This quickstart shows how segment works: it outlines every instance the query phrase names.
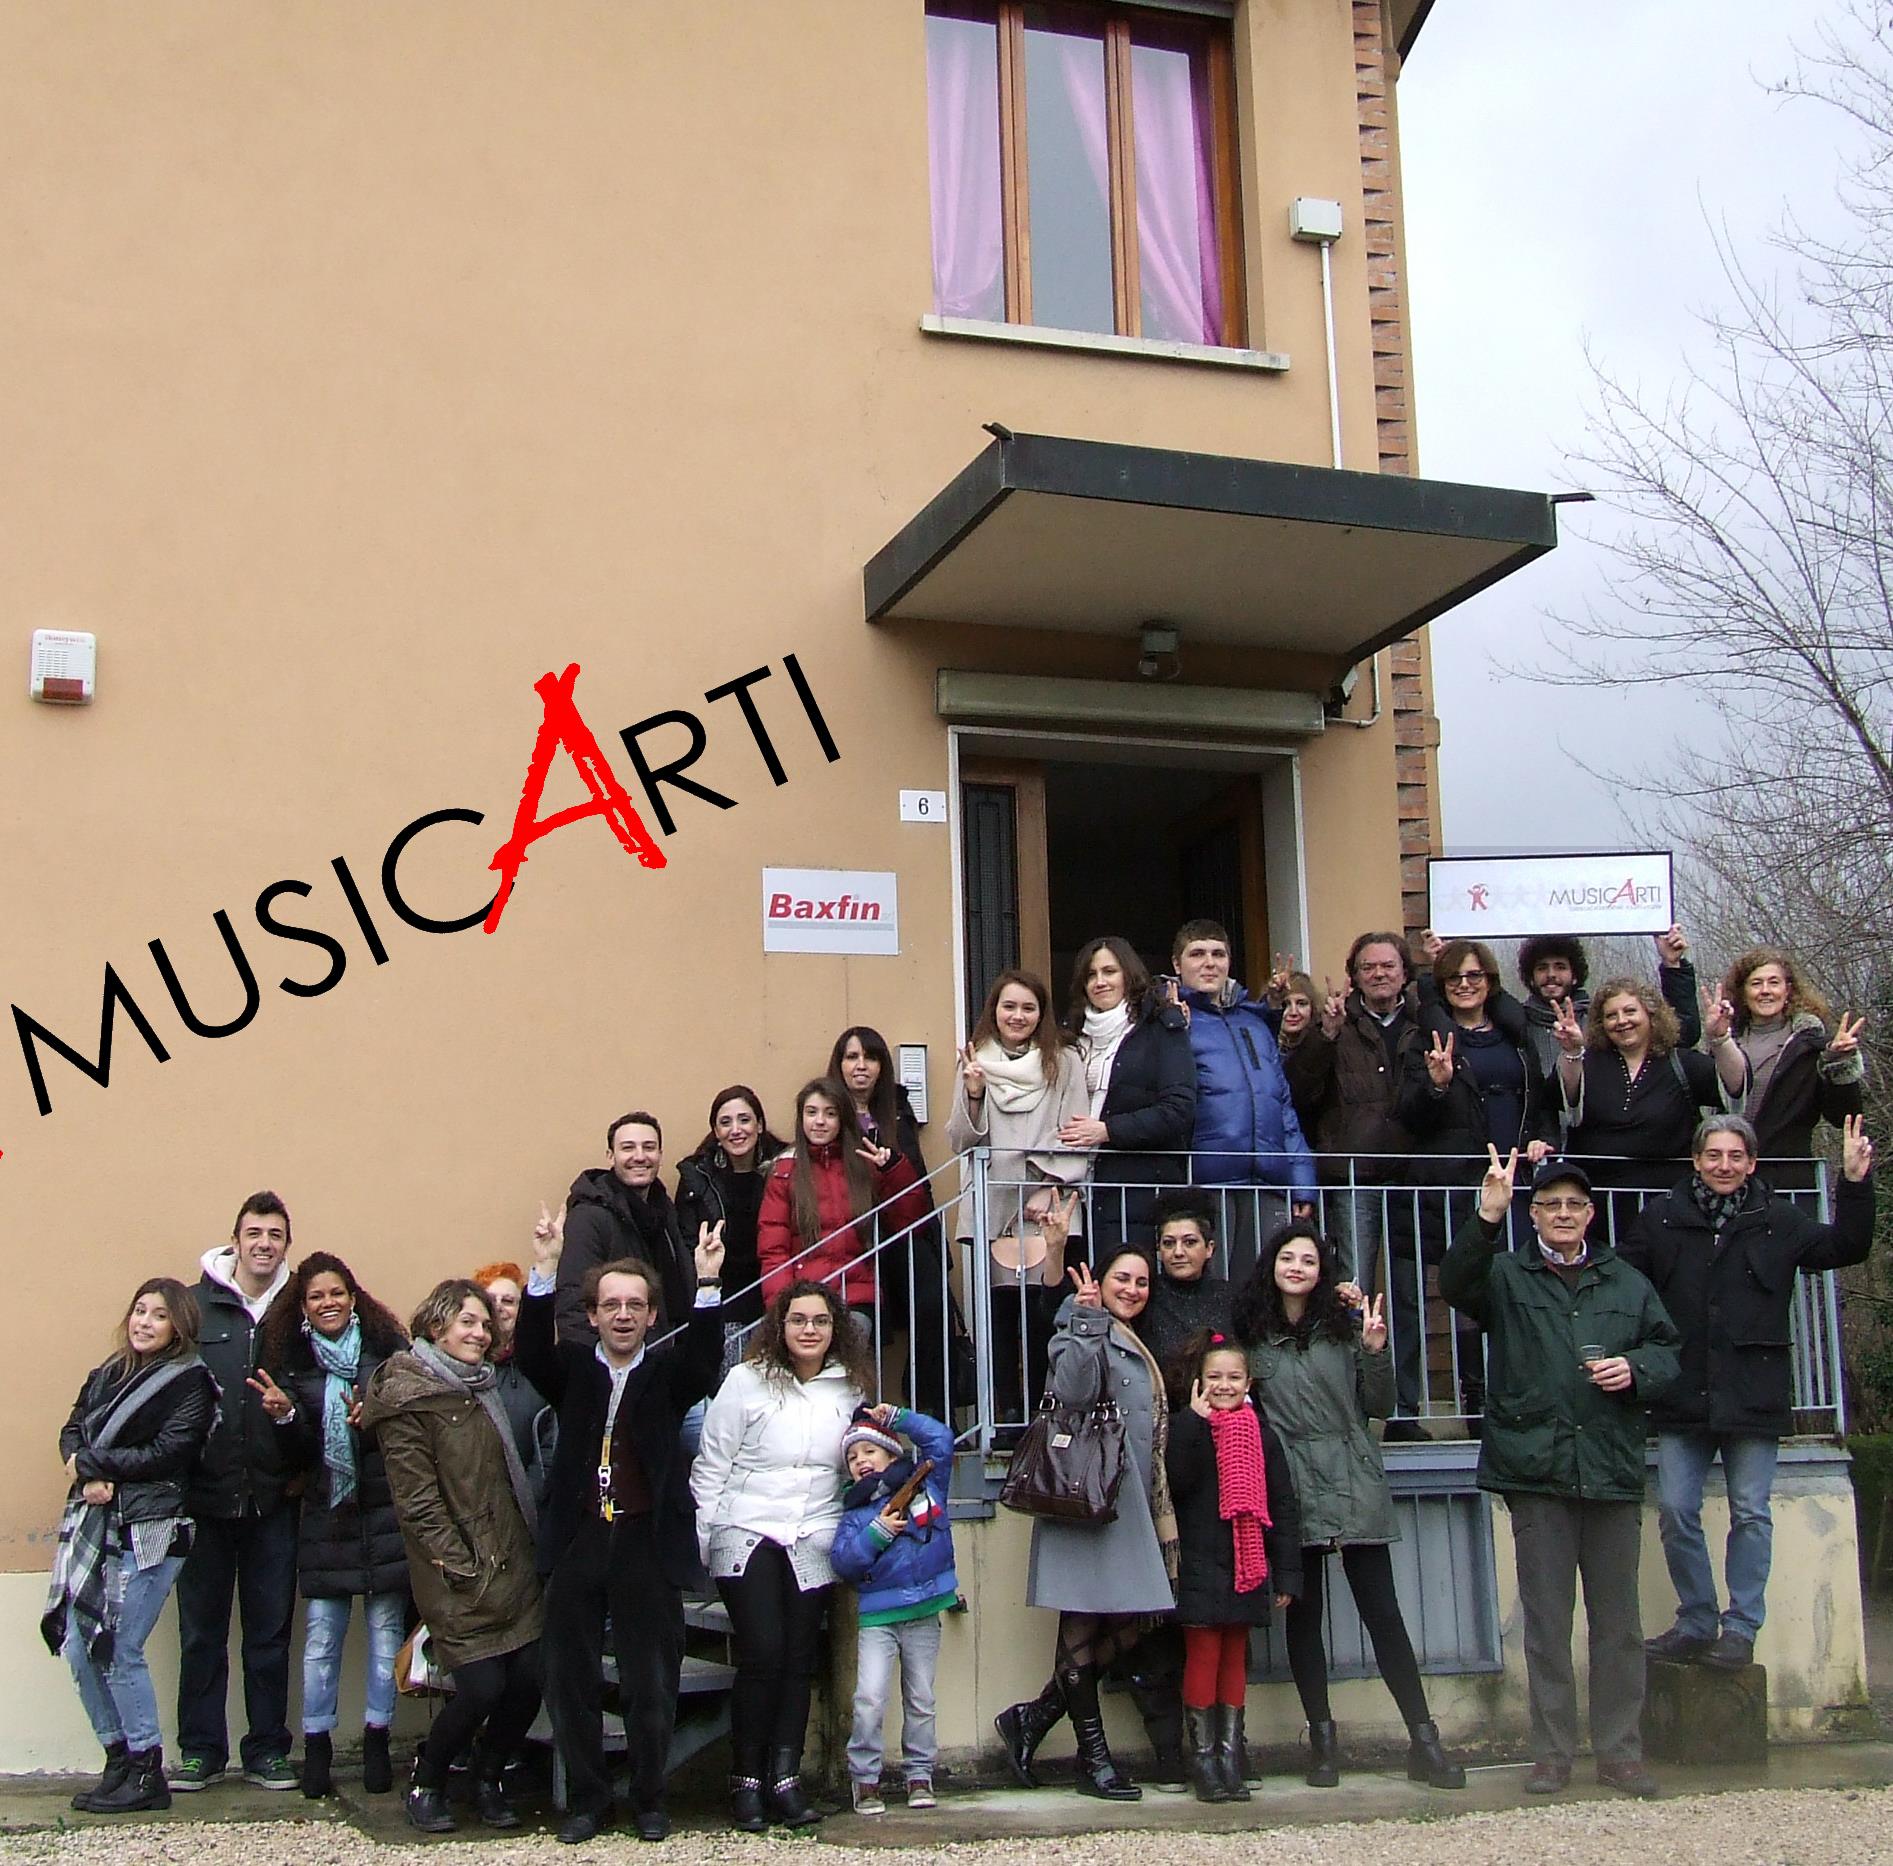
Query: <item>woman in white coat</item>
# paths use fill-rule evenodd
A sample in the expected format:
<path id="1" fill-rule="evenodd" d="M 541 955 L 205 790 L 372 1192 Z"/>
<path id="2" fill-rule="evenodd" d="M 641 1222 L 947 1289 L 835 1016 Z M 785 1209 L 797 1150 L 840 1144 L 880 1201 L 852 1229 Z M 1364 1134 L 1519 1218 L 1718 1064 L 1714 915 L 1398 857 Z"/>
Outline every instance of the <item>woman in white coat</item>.
<path id="1" fill-rule="evenodd" d="M 876 1386 L 869 1346 L 832 1289 L 801 1280 L 775 1296 L 748 1349 L 709 1405 L 691 1480 L 703 1557 L 730 1615 L 737 1673 L 732 1695 L 732 1824 L 744 1832 L 809 1825 L 821 1817 L 801 1793 L 799 1778 L 820 1625 L 834 1576 L 828 1553 L 842 1513 L 842 1438 L 854 1411 Z"/>

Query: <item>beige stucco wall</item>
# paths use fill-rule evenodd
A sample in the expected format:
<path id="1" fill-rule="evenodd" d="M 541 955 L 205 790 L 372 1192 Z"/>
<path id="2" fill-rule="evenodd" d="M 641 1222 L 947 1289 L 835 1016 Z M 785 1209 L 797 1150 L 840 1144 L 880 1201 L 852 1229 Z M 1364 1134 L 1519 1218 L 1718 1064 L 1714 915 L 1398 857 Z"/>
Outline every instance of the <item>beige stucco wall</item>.
<path id="1" fill-rule="evenodd" d="M 711 1090 L 747 1078 L 780 1110 L 846 1021 L 869 1020 L 949 1061 L 954 1036 L 947 836 L 896 822 L 895 790 L 946 783 L 946 737 L 930 706 L 936 644 L 861 624 L 862 561 L 986 442 L 978 424 L 1322 462 L 1328 436 L 1316 256 L 1285 236 L 1293 193 L 1333 194 L 1355 214 L 1360 190 L 1346 9 L 1287 0 L 1244 7 L 1239 30 L 1252 339 L 1293 354 L 1282 377 L 944 341 L 919 332 L 930 298 L 922 8 L 880 0 L 707 0 L 670 10 L 618 4 L 184 0 L 158 11 L 89 0 L 28 0 L 0 12 L 0 196 L 9 237 L 0 308 L 10 443 L 0 456 L 0 598 L 15 630 L 0 752 L 7 873 L 0 962 L 10 1001 L 90 1052 L 105 964 L 115 965 L 172 1052 L 160 1066 L 121 1016 L 108 1090 L 49 1060 L 53 1113 L 37 1115 L 17 1051 L 0 1054 L 0 1222 L 12 1241 L 16 1326 L 0 1381 L 25 1457 L 0 1498 L 0 1569 L 44 1570 L 59 1493 L 53 1431 L 139 1275 L 189 1269 L 259 1184 L 288 1197 L 298 1245 L 338 1248 L 397 1306 L 442 1273 L 521 1247 L 534 1210 L 600 1154 L 605 1121 L 639 1102 L 665 1117 L 673 1158 L 694 1143 Z M 415 902 L 445 916 L 483 901 L 540 715 L 532 681 L 574 660 L 584 715 L 627 782 L 617 729 L 673 706 L 701 712 L 712 737 L 693 775 L 738 800 L 727 813 L 681 797 L 666 871 L 642 871 L 593 822 L 539 846 L 497 935 L 430 936 L 395 923 L 373 882 L 390 836 L 427 810 L 463 805 L 488 819 L 423 836 L 402 872 Z M 1396 902 L 1388 733 L 1336 732 L 1306 755 L 1311 925 L 1325 955 Z M 764 862 L 897 870 L 905 935 L 899 959 L 761 957 L 756 896 Z M 35 625 L 97 632 L 100 697 L 85 711 L 35 707 L 24 697 L 26 634 Z M 255 1022 L 220 1042 L 183 1032 L 145 947 L 161 937 L 204 1016 L 230 1017 L 239 1000 L 211 915 L 227 908 L 263 983 Z M 344 941 L 349 969 L 328 996 L 293 998 L 275 981 L 321 974 L 321 954 L 258 934 L 250 903 L 289 877 L 312 885 L 301 918 Z M 1371 458 L 1372 409 L 1359 259 L 1337 252 L 1349 447 Z M 697 696 L 763 663 L 778 672 L 757 694 L 790 776 L 774 788 L 733 704 Z M 799 655 L 843 753 L 824 763 L 779 667 Z M 362 882 L 390 957 L 373 965 L 328 865 L 342 855 Z M 1266 685 L 1279 669 L 1257 655 L 1219 658 L 1213 678 Z M 1005 667 L 1012 651 L 989 630 L 954 659 Z M 580 796 L 561 768 L 547 808 Z"/>

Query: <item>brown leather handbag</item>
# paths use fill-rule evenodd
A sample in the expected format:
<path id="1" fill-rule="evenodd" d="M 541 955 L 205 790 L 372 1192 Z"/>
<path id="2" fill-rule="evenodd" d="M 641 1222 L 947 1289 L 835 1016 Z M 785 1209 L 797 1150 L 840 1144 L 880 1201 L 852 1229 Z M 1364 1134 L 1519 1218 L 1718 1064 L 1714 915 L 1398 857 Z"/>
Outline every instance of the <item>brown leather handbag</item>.
<path id="1" fill-rule="evenodd" d="M 1087 1405 L 1059 1404 L 1048 1394 L 1016 1449 L 999 1499 L 1007 1508 L 1038 1519 L 1080 1525 L 1105 1525 L 1116 1519 L 1116 1497 L 1124 1479 L 1126 1456 L 1124 1420 L 1116 1404 L 1106 1398 Z"/>

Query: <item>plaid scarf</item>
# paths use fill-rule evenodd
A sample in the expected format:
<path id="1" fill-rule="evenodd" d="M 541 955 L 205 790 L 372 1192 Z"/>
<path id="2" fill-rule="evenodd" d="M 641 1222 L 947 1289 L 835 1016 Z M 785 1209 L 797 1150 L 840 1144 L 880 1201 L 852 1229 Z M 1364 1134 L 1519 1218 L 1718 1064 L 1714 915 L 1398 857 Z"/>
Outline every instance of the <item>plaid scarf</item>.
<path id="1" fill-rule="evenodd" d="M 1693 1201 L 1706 1218 L 1713 1233 L 1719 1235 L 1744 1202 L 1746 1185 L 1729 1195 L 1719 1195 L 1712 1190 L 1700 1174 L 1692 1174 L 1690 1193 Z"/>
<path id="2" fill-rule="evenodd" d="M 1234 1541 L 1235 1592 L 1247 1594 L 1267 1580 L 1268 1568 L 1262 1531 L 1273 1525 L 1266 1502 L 1266 1473 L 1260 1423 L 1252 1404 L 1246 1400 L 1236 1408 L 1210 1411 L 1208 1421 L 1217 1463 L 1220 1517 L 1231 1524 Z"/>
<path id="3" fill-rule="evenodd" d="M 130 1570 L 149 1566 L 148 1548 L 125 1534 L 116 1497 L 108 1504 L 88 1504 L 82 1497 L 84 1479 L 73 1483 L 62 1513 L 47 1601 L 40 1624 L 43 1639 L 55 1657 L 63 1650 L 69 1625 L 76 1625 L 86 1651 L 102 1670 L 113 1662 L 116 1626 Z M 117 1443 L 131 1418 L 162 1390 L 203 1363 L 194 1353 L 137 1371 L 124 1388 L 87 1413 L 81 1432 L 87 1449 L 104 1451 Z M 175 1530 L 175 1518 L 154 1526 L 163 1530 L 162 1547 L 168 1547 Z M 134 1559 L 109 1562 L 115 1544 Z"/>

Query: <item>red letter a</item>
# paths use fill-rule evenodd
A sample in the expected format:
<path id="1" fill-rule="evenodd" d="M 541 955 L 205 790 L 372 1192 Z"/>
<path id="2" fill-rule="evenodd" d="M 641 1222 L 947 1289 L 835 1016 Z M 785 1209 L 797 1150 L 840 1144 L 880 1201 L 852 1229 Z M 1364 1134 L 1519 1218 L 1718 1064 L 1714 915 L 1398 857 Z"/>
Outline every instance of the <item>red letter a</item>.
<path id="1" fill-rule="evenodd" d="M 616 779 L 574 703 L 573 688 L 581 667 L 573 663 L 557 678 L 550 672 L 534 684 L 544 703 L 544 716 L 530 759 L 511 839 L 497 851 L 490 865 L 502 878 L 483 927 L 488 934 L 496 929 L 530 844 L 554 831 L 590 816 L 603 816 L 624 849 L 648 869 L 666 867 L 666 857 L 646 831 L 629 796 Z M 594 801 L 573 806 L 542 820 L 537 814 L 554 749 L 563 744 Z"/>

